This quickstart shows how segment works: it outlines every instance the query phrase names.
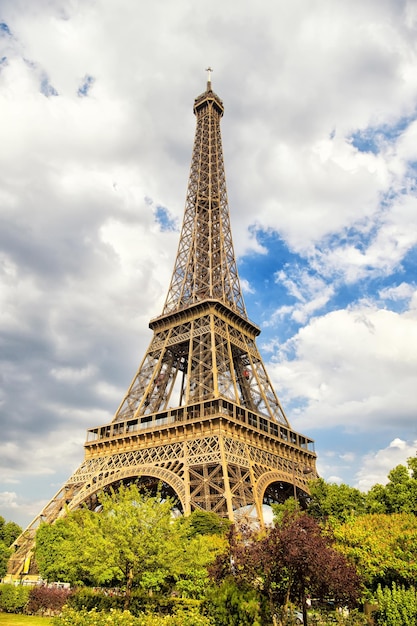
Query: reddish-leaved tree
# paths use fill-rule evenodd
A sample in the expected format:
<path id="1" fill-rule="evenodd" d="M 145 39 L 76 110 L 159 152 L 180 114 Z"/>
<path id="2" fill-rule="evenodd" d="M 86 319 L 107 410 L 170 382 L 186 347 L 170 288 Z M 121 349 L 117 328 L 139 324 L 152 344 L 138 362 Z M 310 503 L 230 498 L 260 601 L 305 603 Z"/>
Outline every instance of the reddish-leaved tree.
<path id="1" fill-rule="evenodd" d="M 263 534 L 256 534 L 246 529 L 239 531 L 232 527 L 229 537 L 230 547 L 228 553 L 218 558 L 211 571 L 213 578 L 220 580 L 232 574 L 238 583 L 250 583 L 268 598 L 271 608 L 275 612 L 280 608 L 283 616 L 287 616 L 287 606 L 290 601 L 301 604 L 303 608 L 304 623 L 308 624 L 305 599 L 307 594 L 324 601 L 330 598 L 338 605 L 351 607 L 357 604 L 361 591 L 361 582 L 355 569 L 342 554 L 333 548 L 333 539 L 331 535 L 323 532 L 317 521 L 305 513 L 297 513 L 285 516 L 280 525 L 268 530 Z"/>

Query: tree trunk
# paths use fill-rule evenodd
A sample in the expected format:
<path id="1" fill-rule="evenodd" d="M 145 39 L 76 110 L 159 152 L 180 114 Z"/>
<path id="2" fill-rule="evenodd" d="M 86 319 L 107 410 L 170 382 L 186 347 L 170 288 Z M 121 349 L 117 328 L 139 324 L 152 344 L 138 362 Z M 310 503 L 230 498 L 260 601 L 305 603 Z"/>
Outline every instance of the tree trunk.
<path id="1" fill-rule="evenodd" d="M 131 596 L 133 581 L 133 570 L 131 567 L 128 572 L 125 597 L 124 606 L 124 610 L 129 610 L 131 600 Z"/>
<path id="2" fill-rule="evenodd" d="M 308 626 L 307 607 L 305 591 L 303 588 L 302 597 L 302 606 L 303 622 L 304 626 Z"/>

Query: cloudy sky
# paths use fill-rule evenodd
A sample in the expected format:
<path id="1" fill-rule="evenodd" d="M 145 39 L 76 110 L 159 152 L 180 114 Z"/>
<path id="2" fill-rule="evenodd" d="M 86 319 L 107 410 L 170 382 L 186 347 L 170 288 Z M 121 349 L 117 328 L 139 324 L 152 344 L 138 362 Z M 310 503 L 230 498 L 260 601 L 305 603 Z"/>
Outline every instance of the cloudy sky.
<path id="1" fill-rule="evenodd" d="M 0 515 L 26 526 L 81 463 L 86 429 L 110 421 L 134 375 L 152 336 L 147 322 L 161 312 L 173 269 L 186 192 L 194 132 L 193 99 L 205 89 L 206 66 L 213 66 L 213 87 L 225 103 L 222 132 L 234 244 L 249 317 L 263 329 L 257 342 L 292 427 L 315 439 L 319 473 L 328 481 L 343 482 L 366 491 L 375 483 L 385 481 L 389 470 L 416 453 L 417 443 L 417 186 L 417 3 L 413 0 L 268 0 L 212 1 L 204 6 L 190 0 L 36 0 L 0 0 Z"/>

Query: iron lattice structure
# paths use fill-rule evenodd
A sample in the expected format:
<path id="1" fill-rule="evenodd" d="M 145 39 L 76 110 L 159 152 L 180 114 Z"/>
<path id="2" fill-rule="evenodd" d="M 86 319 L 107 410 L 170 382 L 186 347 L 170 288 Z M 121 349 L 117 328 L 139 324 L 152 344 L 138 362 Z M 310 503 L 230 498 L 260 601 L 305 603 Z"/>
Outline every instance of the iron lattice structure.
<path id="1" fill-rule="evenodd" d="M 184 515 L 201 508 L 235 520 L 241 515 L 253 517 L 263 524 L 263 504 L 282 501 L 291 495 L 300 496 L 308 494 L 307 481 L 316 476 L 314 444 L 312 440 L 292 430 L 269 378 L 255 341 L 260 329 L 248 319 L 242 295 L 232 241 L 220 128 L 220 121 L 224 111 L 222 100 L 212 91 L 210 78 L 206 91 L 195 100 L 194 107 L 197 123 L 183 224 L 173 274 L 162 314 L 149 322 L 153 337 L 135 376 L 111 423 L 88 430 L 84 461 L 18 540 L 9 568 L 11 574 L 19 574 L 32 547 L 36 530 L 41 521 L 51 522 L 83 503 L 93 507 L 100 491 L 133 479 L 148 485 L 157 482 L 176 498 Z"/>

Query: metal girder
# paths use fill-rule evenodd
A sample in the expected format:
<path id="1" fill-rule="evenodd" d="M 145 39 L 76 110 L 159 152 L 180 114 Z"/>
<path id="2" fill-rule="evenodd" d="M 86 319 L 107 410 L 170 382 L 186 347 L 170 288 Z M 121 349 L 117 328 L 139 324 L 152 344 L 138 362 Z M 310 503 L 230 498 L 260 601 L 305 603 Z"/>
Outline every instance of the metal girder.
<path id="1" fill-rule="evenodd" d="M 170 406 L 183 406 L 203 400 L 219 397 L 224 397 L 264 415 L 269 419 L 288 425 L 287 419 L 269 378 L 256 344 L 252 327 L 243 319 L 218 302 L 208 299 L 186 318 L 174 316 L 165 317 L 163 330 L 157 329 L 140 366 L 124 399 L 114 417 L 114 421 L 120 421 L 165 410 Z"/>

